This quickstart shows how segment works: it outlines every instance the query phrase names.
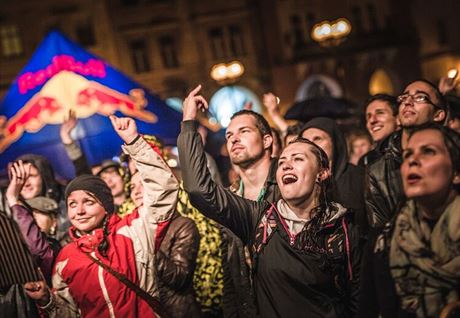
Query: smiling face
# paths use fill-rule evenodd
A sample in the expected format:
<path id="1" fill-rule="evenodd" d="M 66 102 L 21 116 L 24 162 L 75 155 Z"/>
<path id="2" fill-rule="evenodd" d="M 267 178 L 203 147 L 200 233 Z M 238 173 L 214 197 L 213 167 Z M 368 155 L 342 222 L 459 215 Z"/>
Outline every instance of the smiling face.
<path id="1" fill-rule="evenodd" d="M 27 164 L 24 164 L 27 170 L 29 165 L 30 169 L 30 173 L 21 192 L 21 196 L 25 199 L 27 200 L 39 196 L 42 190 L 43 182 L 42 178 L 37 168 L 28 162 Z"/>
<path id="2" fill-rule="evenodd" d="M 448 194 L 454 183 L 460 183 L 460 177 L 458 173 L 455 174 L 447 146 L 444 141 L 443 136 L 439 131 L 432 129 L 427 129 L 414 133 L 411 137 L 403 154 L 404 161 L 401 167 L 401 172 L 405 194 L 410 199 L 425 199 L 442 200 Z"/>
<path id="3" fill-rule="evenodd" d="M 272 141 L 272 136 L 268 134 L 262 137 L 260 132 L 256 125 L 256 121 L 254 117 L 250 115 L 239 115 L 232 119 L 226 131 L 226 143 L 231 162 L 235 165 L 245 167 L 249 166 L 263 157 L 270 150 L 267 150 L 271 147 Z"/>
<path id="4" fill-rule="evenodd" d="M 398 116 L 402 127 L 418 126 L 432 121 L 440 122 L 444 120 L 445 116 L 445 111 L 437 108 L 432 104 L 437 104 L 440 102 L 436 95 L 436 91 L 427 83 L 420 81 L 416 81 L 407 86 L 402 95 L 422 95 L 426 97 L 426 102 L 415 102 L 413 97 L 407 97 L 400 103 Z"/>
<path id="5" fill-rule="evenodd" d="M 102 223 L 106 214 L 105 210 L 101 203 L 92 195 L 82 190 L 76 190 L 71 192 L 67 199 L 67 204 L 68 216 L 71 223 L 76 229 L 83 233 L 89 233 L 95 229 L 102 226 Z"/>
<path id="6" fill-rule="evenodd" d="M 389 135 L 397 129 L 397 117 L 393 113 L 391 106 L 386 101 L 380 100 L 374 100 L 367 106 L 366 111 L 366 127 L 374 142 L 377 142 L 383 139 Z"/>
<path id="7" fill-rule="evenodd" d="M 319 196 L 319 184 L 317 182 L 318 177 L 322 178 L 318 160 L 312 149 L 313 146 L 305 143 L 297 142 L 289 145 L 284 149 L 279 159 L 276 175 L 276 179 L 280 189 L 283 199 L 291 206 L 297 207 L 305 205 L 308 202 L 316 202 Z"/>

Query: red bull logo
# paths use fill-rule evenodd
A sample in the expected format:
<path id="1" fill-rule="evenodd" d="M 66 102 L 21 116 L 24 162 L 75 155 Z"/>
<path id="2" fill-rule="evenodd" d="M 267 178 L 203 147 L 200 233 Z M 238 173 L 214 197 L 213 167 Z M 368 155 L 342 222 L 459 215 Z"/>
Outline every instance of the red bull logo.
<path id="1" fill-rule="evenodd" d="M 49 79 L 61 71 L 65 70 L 84 75 L 88 75 L 96 77 L 104 78 L 106 75 L 105 65 L 102 61 L 94 59 L 89 59 L 86 63 L 74 60 L 76 59 L 72 56 L 66 55 L 57 55 L 52 58 L 52 63 L 45 68 L 34 72 L 29 72 L 25 73 L 19 77 L 18 81 L 19 93 L 24 94 L 30 90 L 45 83 Z"/>
<path id="2" fill-rule="evenodd" d="M 110 115 L 118 111 L 127 116 L 139 119 L 153 124 L 159 120 L 155 114 L 145 109 L 147 102 L 142 89 L 132 89 L 128 95 L 121 93 L 94 81 L 89 80 L 82 75 L 87 75 L 91 72 L 92 76 L 105 77 L 104 63 L 96 60 L 91 60 L 86 63 L 76 62 L 73 58 L 61 55 L 53 59 L 53 63 L 44 70 L 33 73 L 26 73 L 18 79 L 20 90 L 27 91 L 47 81 L 40 91 L 35 94 L 13 117 L 7 119 L 0 115 L 0 153 L 21 137 L 24 132 L 37 132 L 48 124 L 61 124 L 69 112 L 69 110 L 73 110 L 78 118 L 87 118 L 97 113 L 106 116 Z M 62 67 L 58 72 L 58 67 Z"/>

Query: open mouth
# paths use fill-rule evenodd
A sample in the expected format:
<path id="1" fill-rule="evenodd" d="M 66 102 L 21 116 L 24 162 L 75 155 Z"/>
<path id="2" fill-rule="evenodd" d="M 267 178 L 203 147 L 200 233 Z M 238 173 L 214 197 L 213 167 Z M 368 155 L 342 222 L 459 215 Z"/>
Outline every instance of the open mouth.
<path id="1" fill-rule="evenodd" d="M 295 176 L 290 174 L 288 175 L 286 175 L 282 177 L 282 180 L 283 184 L 290 184 L 294 183 L 299 179 Z"/>
<path id="2" fill-rule="evenodd" d="M 406 179 L 407 179 L 408 184 L 414 184 L 418 182 L 420 179 L 421 181 L 421 176 L 417 174 L 413 173 L 412 173 L 408 175 Z"/>
<path id="3" fill-rule="evenodd" d="M 381 125 L 377 126 L 374 126 L 371 130 L 372 132 L 376 132 L 380 131 L 383 127 L 384 126 L 379 126 Z"/>

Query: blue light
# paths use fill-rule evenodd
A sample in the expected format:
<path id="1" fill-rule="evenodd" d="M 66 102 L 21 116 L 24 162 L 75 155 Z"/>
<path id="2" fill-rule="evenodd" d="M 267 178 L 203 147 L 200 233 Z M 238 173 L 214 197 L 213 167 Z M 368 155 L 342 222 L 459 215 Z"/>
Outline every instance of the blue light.
<path id="1" fill-rule="evenodd" d="M 241 86 L 225 86 L 217 91 L 212 97 L 210 101 L 209 110 L 212 116 L 215 117 L 222 127 L 227 127 L 230 121 L 231 116 L 236 112 L 243 109 L 245 104 L 252 101 L 252 110 L 256 112 L 261 113 L 262 110 L 260 102 L 257 96 L 253 92 L 246 88 Z"/>

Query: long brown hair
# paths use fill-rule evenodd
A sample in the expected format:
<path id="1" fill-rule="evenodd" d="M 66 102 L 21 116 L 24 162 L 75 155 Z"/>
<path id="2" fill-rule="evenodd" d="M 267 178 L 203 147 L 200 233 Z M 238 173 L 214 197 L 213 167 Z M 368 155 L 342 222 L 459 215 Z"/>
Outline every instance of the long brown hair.
<path id="1" fill-rule="evenodd" d="M 318 181 L 320 187 L 320 191 L 318 201 L 318 205 L 312 209 L 312 214 L 313 216 L 309 222 L 305 225 L 307 227 L 300 233 L 300 243 L 303 249 L 311 250 L 312 249 L 318 250 L 323 248 L 323 245 L 320 239 L 319 233 L 323 226 L 329 219 L 332 213 L 336 208 L 328 198 L 329 188 L 331 184 L 331 176 L 328 176 L 326 179 Z M 309 145 L 311 151 L 315 156 L 317 160 L 319 168 L 319 171 L 329 170 L 329 160 L 327 155 L 322 148 L 321 148 L 314 143 L 303 137 L 298 137 L 290 142 L 289 145 L 296 143 L 303 143 Z"/>

